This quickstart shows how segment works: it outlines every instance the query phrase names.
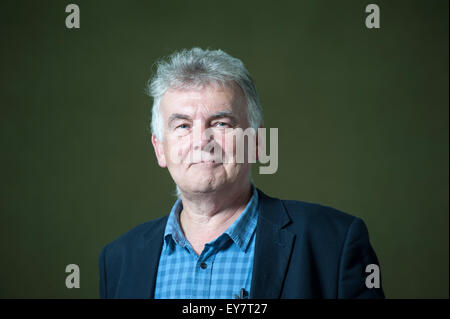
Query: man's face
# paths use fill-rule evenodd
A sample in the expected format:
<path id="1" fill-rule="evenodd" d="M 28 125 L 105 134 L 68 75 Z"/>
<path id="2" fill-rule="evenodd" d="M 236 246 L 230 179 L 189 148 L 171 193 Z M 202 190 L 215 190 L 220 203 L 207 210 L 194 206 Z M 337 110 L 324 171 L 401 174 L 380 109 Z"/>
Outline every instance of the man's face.
<path id="1" fill-rule="evenodd" d="M 246 99 L 240 87 L 233 83 L 224 87 L 217 85 L 206 86 L 201 88 L 182 90 L 169 89 L 163 96 L 160 103 L 163 125 L 163 141 L 158 141 L 154 135 L 152 139 L 159 165 L 163 167 L 167 167 L 173 179 L 182 191 L 192 193 L 208 193 L 234 186 L 244 185 L 248 180 L 250 169 L 250 163 L 235 163 L 235 146 L 232 138 L 228 138 L 231 130 L 226 130 L 232 128 L 241 128 L 245 130 L 248 126 Z"/>

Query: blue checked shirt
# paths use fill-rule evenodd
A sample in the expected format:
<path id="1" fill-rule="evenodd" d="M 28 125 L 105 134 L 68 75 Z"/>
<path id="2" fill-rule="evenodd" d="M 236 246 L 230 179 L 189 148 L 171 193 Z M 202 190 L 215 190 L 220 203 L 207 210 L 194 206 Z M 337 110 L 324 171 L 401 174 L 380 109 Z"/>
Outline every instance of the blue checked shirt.
<path id="1" fill-rule="evenodd" d="M 182 232 L 179 222 L 179 215 L 182 209 L 182 204 L 180 199 L 176 201 L 169 215 L 164 235 L 164 241 L 158 268 L 155 291 L 155 299 L 234 299 L 236 295 L 240 296 L 241 288 L 245 289 L 244 295 L 249 296 L 252 276 L 256 229 L 258 210 L 258 192 L 253 185 L 253 193 L 251 199 L 244 210 L 235 222 L 218 238 L 206 244 L 200 256 L 196 254 Z"/>

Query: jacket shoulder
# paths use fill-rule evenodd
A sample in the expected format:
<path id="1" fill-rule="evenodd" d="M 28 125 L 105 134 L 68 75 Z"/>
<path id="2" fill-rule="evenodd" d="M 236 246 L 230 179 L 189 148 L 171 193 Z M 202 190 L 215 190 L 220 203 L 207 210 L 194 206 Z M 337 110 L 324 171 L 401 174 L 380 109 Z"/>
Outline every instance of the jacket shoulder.
<path id="1" fill-rule="evenodd" d="M 281 200 L 282 203 L 288 214 L 291 219 L 291 225 L 289 225 L 290 230 L 296 232 L 300 232 L 309 236 L 307 237 L 325 240 L 343 240 L 346 236 L 352 224 L 357 223 L 365 224 L 360 218 L 332 207 L 316 203 L 294 200 Z"/>
<path id="2" fill-rule="evenodd" d="M 350 214 L 337 209 L 333 207 L 316 203 L 309 202 L 296 200 L 281 200 L 284 206 L 289 213 L 290 217 L 294 219 L 306 219 L 312 221 L 326 221 L 326 220 L 335 222 L 336 223 L 351 224 L 357 217 Z"/>
<path id="3" fill-rule="evenodd" d="M 159 242 L 154 239 L 164 232 L 167 216 L 160 218 L 143 223 L 131 229 L 113 241 L 104 246 L 99 255 L 98 262 L 100 278 L 100 294 L 101 298 L 119 298 L 119 296 L 130 296 L 134 295 L 135 287 L 140 286 L 135 283 L 136 278 L 135 274 L 140 271 L 143 264 L 147 266 L 148 270 L 156 267 L 152 262 L 152 255 L 157 254 Z"/>
<path id="4" fill-rule="evenodd" d="M 168 216 L 168 215 L 162 217 L 139 224 L 106 245 L 103 249 L 104 250 L 108 247 L 108 253 L 111 254 L 115 252 L 119 252 L 128 249 L 137 248 L 141 242 L 141 239 L 150 236 L 159 230 L 164 229 Z"/>

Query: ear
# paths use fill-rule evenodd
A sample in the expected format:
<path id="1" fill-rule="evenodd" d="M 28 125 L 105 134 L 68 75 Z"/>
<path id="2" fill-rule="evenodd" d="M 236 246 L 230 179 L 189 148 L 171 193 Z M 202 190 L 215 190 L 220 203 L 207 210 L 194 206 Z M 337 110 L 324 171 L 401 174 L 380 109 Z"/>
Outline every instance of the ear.
<path id="1" fill-rule="evenodd" d="M 152 135 L 152 144 L 154 148 L 158 163 L 160 167 L 164 168 L 168 167 L 167 166 L 166 160 L 164 152 L 163 143 L 157 139 L 155 135 L 153 133 Z"/>

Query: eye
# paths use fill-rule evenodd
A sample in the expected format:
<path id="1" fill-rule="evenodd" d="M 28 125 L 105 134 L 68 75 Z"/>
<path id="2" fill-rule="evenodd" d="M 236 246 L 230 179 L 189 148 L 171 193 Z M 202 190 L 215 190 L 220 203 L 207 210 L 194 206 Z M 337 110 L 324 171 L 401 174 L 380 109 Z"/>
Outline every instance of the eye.
<path id="1" fill-rule="evenodd" d="M 185 123 L 178 125 L 176 128 L 186 129 L 189 128 L 189 125 Z"/>
<path id="2" fill-rule="evenodd" d="M 214 125 L 214 126 L 219 127 L 225 127 L 229 126 L 228 123 L 224 122 L 216 122 Z"/>

